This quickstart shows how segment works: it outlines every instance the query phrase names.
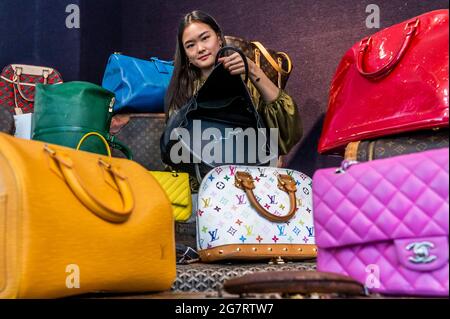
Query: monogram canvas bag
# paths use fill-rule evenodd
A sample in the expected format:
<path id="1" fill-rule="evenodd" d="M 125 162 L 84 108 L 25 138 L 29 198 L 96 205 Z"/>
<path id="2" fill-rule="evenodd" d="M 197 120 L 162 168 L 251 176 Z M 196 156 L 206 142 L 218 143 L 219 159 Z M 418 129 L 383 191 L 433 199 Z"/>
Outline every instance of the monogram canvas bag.
<path id="1" fill-rule="evenodd" d="M 294 170 L 266 167 L 229 166 L 220 166 L 209 172 L 205 177 L 200 185 L 197 215 L 197 245 L 202 261 L 206 262 L 229 259 L 248 259 L 252 260 L 277 258 L 288 259 L 306 259 L 315 257 L 317 250 L 315 245 L 313 221 L 311 179 L 307 176 Z"/>

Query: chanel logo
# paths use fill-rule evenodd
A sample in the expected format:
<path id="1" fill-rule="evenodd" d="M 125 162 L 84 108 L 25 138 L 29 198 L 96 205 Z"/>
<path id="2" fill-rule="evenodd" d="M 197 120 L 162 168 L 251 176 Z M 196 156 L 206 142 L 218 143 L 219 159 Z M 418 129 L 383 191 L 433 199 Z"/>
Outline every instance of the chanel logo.
<path id="1" fill-rule="evenodd" d="M 416 242 L 408 245 L 406 248 L 408 251 L 412 250 L 414 254 L 414 256 L 409 257 L 409 261 L 412 263 L 417 264 L 423 264 L 430 263 L 437 259 L 437 256 L 432 255 L 430 256 L 429 248 L 434 248 L 434 244 L 430 242 Z"/>

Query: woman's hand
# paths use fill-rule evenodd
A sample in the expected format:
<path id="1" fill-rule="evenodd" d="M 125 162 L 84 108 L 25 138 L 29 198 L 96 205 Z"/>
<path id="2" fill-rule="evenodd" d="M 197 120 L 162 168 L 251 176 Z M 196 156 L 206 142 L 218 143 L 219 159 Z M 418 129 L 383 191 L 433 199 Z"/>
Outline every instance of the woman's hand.
<path id="1" fill-rule="evenodd" d="M 268 103 L 275 101 L 278 96 L 280 91 L 278 87 L 274 84 L 271 81 L 257 65 L 253 61 L 246 57 L 248 63 L 249 71 L 249 77 L 252 82 L 259 92 L 264 101 Z M 243 60 L 241 56 L 237 53 L 233 53 L 233 54 L 227 57 L 222 57 L 217 61 L 223 63 L 224 68 L 230 72 L 230 74 L 235 75 L 245 74 L 245 68 Z"/>
<path id="2" fill-rule="evenodd" d="M 235 75 L 245 74 L 245 67 L 244 62 L 242 58 L 237 52 L 234 53 L 227 57 L 223 57 L 219 58 L 218 62 L 223 64 L 224 68 L 230 72 L 230 74 Z M 252 61 L 251 60 L 247 58 L 247 62 L 249 66 L 249 71 L 250 71 Z"/>

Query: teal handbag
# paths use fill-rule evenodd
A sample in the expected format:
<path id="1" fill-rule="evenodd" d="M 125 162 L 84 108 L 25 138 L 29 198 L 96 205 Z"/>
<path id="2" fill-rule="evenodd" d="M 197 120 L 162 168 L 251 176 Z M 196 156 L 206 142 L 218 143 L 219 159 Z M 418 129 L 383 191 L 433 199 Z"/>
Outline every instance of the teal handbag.
<path id="1" fill-rule="evenodd" d="M 144 60 L 119 54 L 112 54 L 108 61 L 102 82 L 102 86 L 115 94 L 116 100 L 113 107 L 115 113 L 119 112 L 138 113 L 160 113 L 164 112 L 164 99 L 174 68 L 173 63 L 169 61 L 164 61 L 153 57 L 148 60 Z"/>
<path id="2" fill-rule="evenodd" d="M 74 81 L 55 85 L 44 85 L 40 84 L 36 85 L 34 112 L 32 122 L 32 139 L 36 140 L 69 147 L 76 148 L 82 138 L 88 133 L 95 132 L 101 135 L 107 140 L 111 147 L 122 151 L 128 159 L 132 159 L 132 154 L 129 148 L 109 134 L 109 130 L 113 112 L 114 94 L 98 85 L 87 82 Z M 102 141 L 96 138 L 86 139 L 80 149 L 81 150 L 106 155 L 108 154 Z"/>

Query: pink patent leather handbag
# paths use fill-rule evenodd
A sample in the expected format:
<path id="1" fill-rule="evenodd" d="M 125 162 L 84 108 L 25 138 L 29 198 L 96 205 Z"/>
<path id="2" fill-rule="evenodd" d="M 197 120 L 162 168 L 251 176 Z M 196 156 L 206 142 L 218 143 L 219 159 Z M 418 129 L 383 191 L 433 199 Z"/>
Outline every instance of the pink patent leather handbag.
<path id="1" fill-rule="evenodd" d="M 313 192 L 314 220 L 318 250 L 317 271 L 338 273 L 350 276 L 364 284 L 371 291 L 385 294 L 425 296 L 449 296 L 449 265 L 448 261 L 449 217 L 449 150 L 446 148 L 363 163 L 354 163 L 344 162 L 340 169 L 323 169 L 316 172 L 313 178 Z"/>

